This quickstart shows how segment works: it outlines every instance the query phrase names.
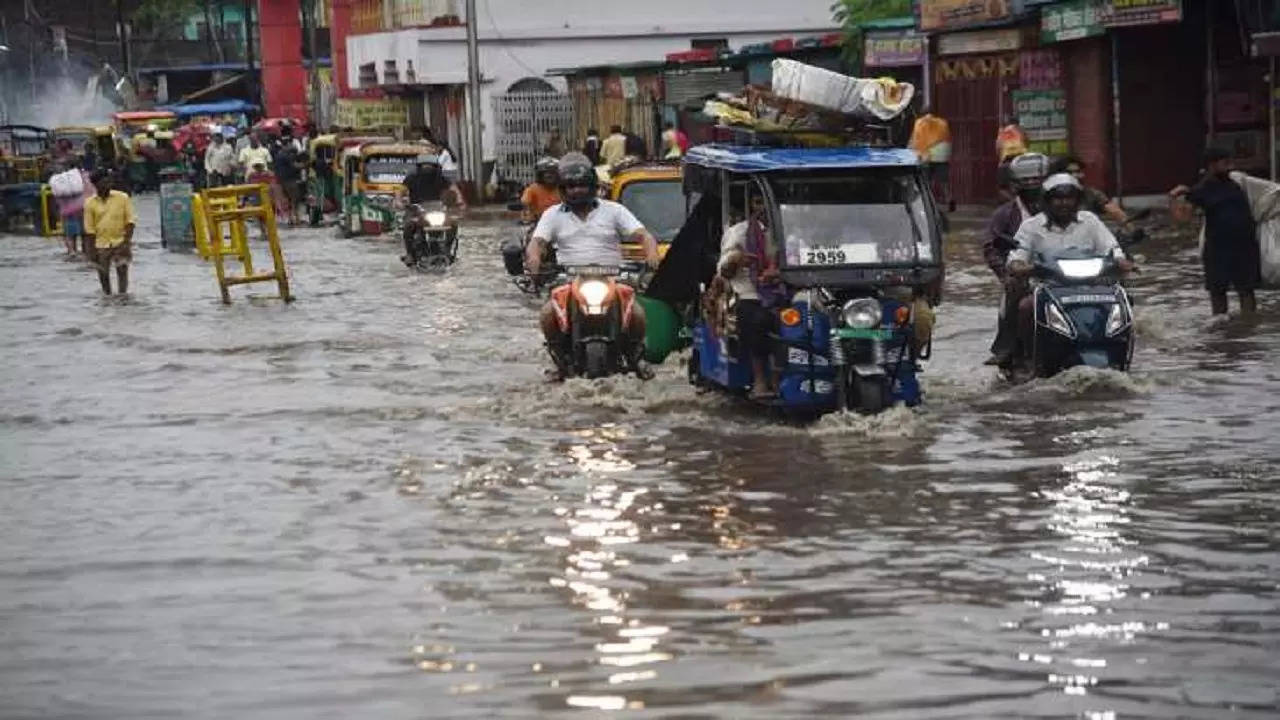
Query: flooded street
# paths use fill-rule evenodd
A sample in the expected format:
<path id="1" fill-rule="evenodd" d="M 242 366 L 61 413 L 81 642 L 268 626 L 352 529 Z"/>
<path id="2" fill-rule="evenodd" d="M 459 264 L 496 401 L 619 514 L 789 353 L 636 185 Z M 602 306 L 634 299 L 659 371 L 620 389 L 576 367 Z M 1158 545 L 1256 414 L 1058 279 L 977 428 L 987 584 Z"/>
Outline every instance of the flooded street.
<path id="1" fill-rule="evenodd" d="M 221 306 L 209 264 L 159 248 L 156 198 L 142 198 L 130 303 L 105 302 L 85 265 L 62 260 L 58 242 L 25 236 L 0 236 L 0 366 L 0 503 L 0 718 L 480 718 L 501 717 L 880 718 L 1276 718 L 1280 701 L 1280 294 L 1261 293 L 1262 319 L 1211 319 L 1191 241 L 1153 241 L 1134 287 L 1141 336 L 1132 374 L 1072 372 L 1015 390 L 982 365 L 993 329 L 996 287 L 971 236 L 955 235 L 924 408 L 869 418 L 833 415 L 809 426 L 781 424 L 713 395 L 696 395 L 675 358 L 648 385 L 631 378 L 547 385 L 532 303 L 508 283 L 497 250 L 505 224 L 464 228 L 460 263 L 443 276 L 413 275 L 400 264 L 395 242 L 335 239 L 332 229 L 283 231 L 296 304 L 263 299 L 275 286 L 234 287 L 234 305 Z"/>

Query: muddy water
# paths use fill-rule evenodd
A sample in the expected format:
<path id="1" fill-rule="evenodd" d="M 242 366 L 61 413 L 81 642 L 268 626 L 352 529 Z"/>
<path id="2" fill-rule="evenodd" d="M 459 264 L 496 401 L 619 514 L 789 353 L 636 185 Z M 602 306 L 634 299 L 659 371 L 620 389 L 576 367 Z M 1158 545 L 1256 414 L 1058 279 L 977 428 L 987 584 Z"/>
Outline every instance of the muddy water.
<path id="1" fill-rule="evenodd" d="M 983 366 L 995 291 L 968 236 L 953 237 L 949 294 L 927 379 L 927 407 L 870 418 L 831 417 L 810 426 L 779 425 L 718 397 L 696 395 L 673 366 L 646 386 L 629 379 L 545 385 L 530 305 L 501 276 L 498 226 L 467 229 L 461 264 L 442 277 L 413 276 L 399 265 L 394 244 L 339 240 L 310 229 L 285 235 L 298 303 L 246 298 L 269 290 L 237 288 L 235 305 L 221 306 L 207 265 L 159 249 L 155 221 L 143 221 L 130 302 L 101 301 L 91 272 L 60 259 L 52 241 L 0 237 L 0 507 L 0 716 L 79 718 L 456 718 L 582 716 L 793 718 L 811 716 L 897 718 L 1042 717 L 1270 718 L 1280 712 L 1280 558 L 1276 533 L 1280 475 L 1280 297 L 1265 295 L 1266 315 L 1258 322 L 1210 319 L 1186 242 L 1157 241 L 1136 287 L 1142 336 L 1133 374 L 1075 373 L 1011 390 Z M 143 218 L 157 217 L 154 200 L 142 199 Z"/>

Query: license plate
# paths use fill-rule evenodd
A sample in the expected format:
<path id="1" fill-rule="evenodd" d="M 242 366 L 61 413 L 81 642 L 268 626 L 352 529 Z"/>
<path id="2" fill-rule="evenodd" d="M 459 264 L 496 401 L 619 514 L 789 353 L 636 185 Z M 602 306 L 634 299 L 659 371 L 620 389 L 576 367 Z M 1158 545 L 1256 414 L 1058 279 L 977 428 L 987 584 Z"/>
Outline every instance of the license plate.
<path id="1" fill-rule="evenodd" d="M 873 243 L 843 243 L 845 244 L 819 246 L 813 245 L 805 247 L 801 252 L 800 264 L 811 266 L 828 266 L 852 264 L 872 264 L 878 262 L 878 246 Z"/>

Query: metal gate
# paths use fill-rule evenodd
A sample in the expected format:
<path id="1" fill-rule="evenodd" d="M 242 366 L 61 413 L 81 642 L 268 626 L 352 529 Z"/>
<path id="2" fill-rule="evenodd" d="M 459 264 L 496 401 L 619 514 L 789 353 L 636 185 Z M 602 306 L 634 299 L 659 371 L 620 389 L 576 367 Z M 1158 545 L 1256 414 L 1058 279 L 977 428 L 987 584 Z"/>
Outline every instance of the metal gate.
<path id="1" fill-rule="evenodd" d="M 493 96 L 493 106 L 495 123 L 496 171 L 500 182 L 527 184 L 534 180 L 534 164 L 543 154 L 552 130 L 559 129 L 567 144 L 575 135 L 573 124 L 573 104 L 569 95 L 555 93 L 531 93 L 517 92 Z"/>

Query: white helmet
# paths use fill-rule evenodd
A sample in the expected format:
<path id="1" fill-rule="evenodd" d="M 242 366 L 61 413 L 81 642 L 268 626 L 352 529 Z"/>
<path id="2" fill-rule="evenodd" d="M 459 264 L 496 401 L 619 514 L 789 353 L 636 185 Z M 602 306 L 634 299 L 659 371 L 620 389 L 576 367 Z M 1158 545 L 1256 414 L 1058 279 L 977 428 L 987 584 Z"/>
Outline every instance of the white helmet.
<path id="1" fill-rule="evenodd" d="M 1048 177 L 1043 184 L 1043 190 L 1046 195 L 1058 190 L 1069 189 L 1078 194 L 1082 193 L 1083 188 L 1079 181 L 1072 175 L 1068 173 L 1057 173 Z"/>

